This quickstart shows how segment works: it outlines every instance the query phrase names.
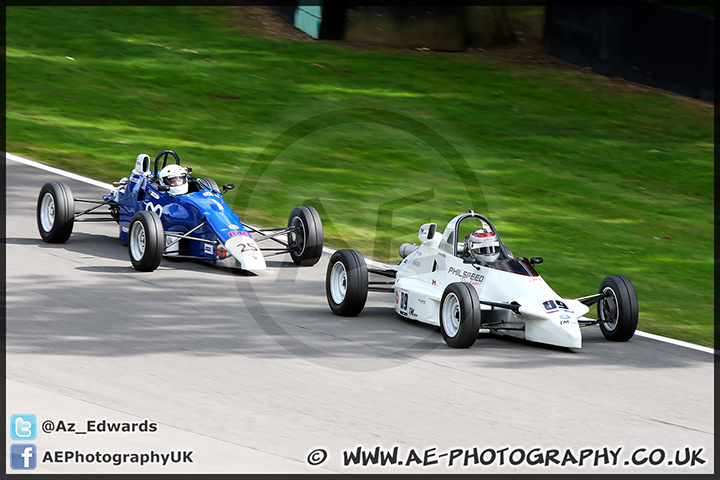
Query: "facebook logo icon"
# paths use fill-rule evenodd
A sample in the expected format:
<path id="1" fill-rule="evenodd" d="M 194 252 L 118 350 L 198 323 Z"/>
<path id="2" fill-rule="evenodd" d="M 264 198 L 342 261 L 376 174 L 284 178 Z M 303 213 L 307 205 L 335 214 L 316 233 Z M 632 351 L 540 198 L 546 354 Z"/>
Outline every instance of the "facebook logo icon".
<path id="1" fill-rule="evenodd" d="M 31 470 L 36 468 L 37 462 L 36 458 L 37 454 L 36 446 L 33 444 L 13 444 L 11 447 L 11 468 L 15 470 Z"/>
<path id="2" fill-rule="evenodd" d="M 31 414 L 16 414 L 11 416 L 10 423 L 10 435 L 12 440 L 32 440 L 36 438 L 37 430 L 37 423 L 36 416 Z"/>

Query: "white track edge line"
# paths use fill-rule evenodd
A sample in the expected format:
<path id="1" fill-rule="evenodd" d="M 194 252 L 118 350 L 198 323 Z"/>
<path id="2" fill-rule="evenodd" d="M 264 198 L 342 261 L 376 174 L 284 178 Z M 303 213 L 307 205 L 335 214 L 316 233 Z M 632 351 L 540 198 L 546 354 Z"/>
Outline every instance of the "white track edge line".
<path id="1" fill-rule="evenodd" d="M 6 152 L 6 159 L 12 160 L 23 164 L 44 170 L 76 180 L 90 184 L 98 187 L 113 190 L 113 185 L 102 182 L 70 172 L 63 170 L 22 157 Z"/>
<path id="2" fill-rule="evenodd" d="M 110 184 L 102 182 L 54 167 L 49 166 L 33 160 L 22 157 L 6 152 L 6 159 L 12 160 L 17 162 L 86 183 L 103 188 L 112 190 L 114 187 Z M 708 347 L 645 332 L 639 330 L 634 333 L 639 336 L 695 350 L 712 354 L 716 354 L 715 350 Z M 366 263 L 374 267 L 386 267 L 386 264 L 370 259 L 366 259 Z M 327 247 L 323 247 L 323 252 L 331 255 L 338 250 Z"/>
<path id="3" fill-rule="evenodd" d="M 639 336 L 668 343 L 684 347 L 693 349 L 707 353 L 716 354 L 715 350 L 712 348 L 687 342 L 658 335 L 637 330 L 635 334 Z"/>

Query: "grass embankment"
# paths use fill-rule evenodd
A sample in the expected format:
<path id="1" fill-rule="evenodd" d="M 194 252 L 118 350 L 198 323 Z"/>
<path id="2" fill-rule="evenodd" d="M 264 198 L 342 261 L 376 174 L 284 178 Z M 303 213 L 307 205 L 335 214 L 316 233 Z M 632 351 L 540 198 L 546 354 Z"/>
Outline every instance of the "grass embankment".
<path id="1" fill-rule="evenodd" d="M 232 27 L 225 7 L 12 7 L 6 8 L 6 150 L 109 182 L 128 175 L 138 153 L 154 154 L 169 147 L 198 175 L 236 184 L 237 190 L 228 198 L 250 224 L 282 225 L 293 206 L 309 201 L 322 212 L 328 246 L 357 248 L 370 257 L 396 262 L 399 243 L 416 241 L 417 226 L 426 221 L 437 222 L 441 230 L 449 218 L 472 207 L 490 217 L 515 255 L 545 257 L 540 272 L 560 295 L 571 297 L 594 293 L 605 275 L 622 274 L 634 281 L 641 306 L 640 329 L 710 346 L 713 342 L 714 264 L 713 205 L 713 109 L 647 89 L 619 89 L 615 83 L 589 72 L 523 66 L 478 55 L 381 49 L 369 52 L 331 43 L 269 39 L 251 35 Z"/>

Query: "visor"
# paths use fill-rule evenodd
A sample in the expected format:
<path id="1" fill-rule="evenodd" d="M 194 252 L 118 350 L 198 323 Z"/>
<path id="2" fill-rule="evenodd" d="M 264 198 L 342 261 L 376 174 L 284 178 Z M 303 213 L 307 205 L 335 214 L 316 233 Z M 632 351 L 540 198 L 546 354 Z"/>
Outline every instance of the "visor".
<path id="1" fill-rule="evenodd" d="M 165 182 L 170 186 L 178 186 L 183 184 L 187 181 L 184 175 L 181 176 L 175 176 L 167 177 L 165 178 Z"/>

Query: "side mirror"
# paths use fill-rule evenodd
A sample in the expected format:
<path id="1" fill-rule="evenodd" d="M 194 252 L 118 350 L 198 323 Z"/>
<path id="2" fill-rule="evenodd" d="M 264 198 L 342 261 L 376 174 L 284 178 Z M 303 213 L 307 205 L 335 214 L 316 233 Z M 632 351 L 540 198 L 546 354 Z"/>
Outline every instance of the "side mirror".
<path id="1" fill-rule="evenodd" d="M 534 257 L 530 258 L 530 264 L 533 265 L 541 265 L 543 262 L 543 258 L 541 257 Z"/>
<path id="2" fill-rule="evenodd" d="M 185 166 L 187 175 L 190 175 L 192 172 L 192 167 L 186 167 Z"/>
<path id="3" fill-rule="evenodd" d="M 224 184 L 222 187 L 223 193 L 227 193 L 226 192 L 234 189 L 235 188 L 234 184 Z"/>
<path id="4" fill-rule="evenodd" d="M 170 190 L 170 187 L 167 185 L 158 185 L 157 189 L 158 189 L 159 192 L 166 192 Z"/>
<path id="5" fill-rule="evenodd" d="M 436 232 L 437 224 L 433 223 L 428 223 L 422 225 L 419 230 L 418 237 L 421 242 L 426 242 L 433 239 Z"/>

